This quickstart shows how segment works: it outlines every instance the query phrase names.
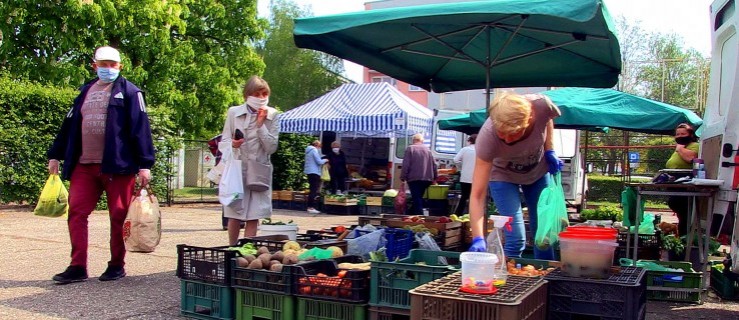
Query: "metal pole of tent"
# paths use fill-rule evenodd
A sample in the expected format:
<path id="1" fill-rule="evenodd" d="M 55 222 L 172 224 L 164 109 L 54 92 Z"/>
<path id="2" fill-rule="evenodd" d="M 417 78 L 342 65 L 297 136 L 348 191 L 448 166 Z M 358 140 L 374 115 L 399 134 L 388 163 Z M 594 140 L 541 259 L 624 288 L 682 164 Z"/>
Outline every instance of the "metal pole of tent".
<path id="1" fill-rule="evenodd" d="M 589 142 L 589 131 L 585 129 L 585 144 L 583 161 L 583 165 L 585 169 L 584 174 L 583 182 L 581 190 L 581 209 L 585 209 L 587 204 L 586 193 L 585 189 L 586 189 L 587 182 L 588 166 L 588 161 L 587 163 L 588 158 Z"/>

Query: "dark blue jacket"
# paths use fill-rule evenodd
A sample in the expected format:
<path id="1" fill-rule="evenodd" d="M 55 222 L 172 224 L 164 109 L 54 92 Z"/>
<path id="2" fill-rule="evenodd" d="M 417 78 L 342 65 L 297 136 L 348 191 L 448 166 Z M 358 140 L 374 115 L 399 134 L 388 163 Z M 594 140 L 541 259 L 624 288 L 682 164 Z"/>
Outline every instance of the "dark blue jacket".
<path id="1" fill-rule="evenodd" d="M 142 91 L 120 75 L 114 82 L 111 91 L 105 130 L 105 144 L 101 166 L 104 174 L 137 174 L 139 169 L 150 169 L 155 161 L 155 154 L 149 121 Z M 64 119 L 62 126 L 47 154 L 48 159 L 64 160 L 62 170 L 62 179 L 70 179 L 81 154 L 81 128 L 82 120 L 81 107 L 89 89 L 97 78 L 81 86 L 79 95 L 75 98 L 73 106 Z"/>

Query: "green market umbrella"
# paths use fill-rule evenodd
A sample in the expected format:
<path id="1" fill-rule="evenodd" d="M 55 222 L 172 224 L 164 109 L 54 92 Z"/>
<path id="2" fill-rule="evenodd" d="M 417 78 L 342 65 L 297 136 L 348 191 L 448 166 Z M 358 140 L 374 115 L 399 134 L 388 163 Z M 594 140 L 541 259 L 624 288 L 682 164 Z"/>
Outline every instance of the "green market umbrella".
<path id="1" fill-rule="evenodd" d="M 298 47 L 318 50 L 362 65 L 402 81 L 436 92 L 443 92 L 476 89 L 487 89 L 489 98 L 489 88 L 545 86 L 568 86 L 611 87 L 616 84 L 621 68 L 620 50 L 611 18 L 601 0 L 489 0 L 485 1 L 447 3 L 372 10 L 295 20 L 294 41 Z"/>
<path id="2" fill-rule="evenodd" d="M 673 135 L 676 125 L 683 123 L 689 123 L 695 127 L 699 127 L 702 123 L 701 118 L 691 111 L 683 108 L 610 89 L 578 88 L 563 88 L 541 92 L 548 97 L 562 110 L 562 116 L 555 119 L 555 127 L 562 128 L 601 130 L 606 127 L 628 131 L 657 134 Z M 469 113 L 439 121 L 439 129 L 454 130 L 469 133 L 475 133 L 484 123 L 489 118 L 485 109 L 480 109 Z"/>

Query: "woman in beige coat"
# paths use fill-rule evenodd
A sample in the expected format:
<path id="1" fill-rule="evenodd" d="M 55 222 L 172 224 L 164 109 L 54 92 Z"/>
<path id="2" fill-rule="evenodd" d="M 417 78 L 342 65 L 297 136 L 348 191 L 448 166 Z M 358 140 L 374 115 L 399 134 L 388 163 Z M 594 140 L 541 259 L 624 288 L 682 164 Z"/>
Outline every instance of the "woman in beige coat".
<path id="1" fill-rule="evenodd" d="M 228 228 L 229 244 L 236 244 L 239 234 L 241 221 L 245 221 L 244 237 L 256 236 L 259 219 L 270 217 L 272 212 L 272 201 L 271 197 L 272 173 L 269 174 L 269 189 L 265 191 L 254 191 L 246 188 L 246 178 L 249 173 L 246 164 L 247 159 L 266 164 L 272 169 L 270 155 L 276 151 L 278 146 L 279 124 L 278 110 L 267 106 L 270 93 L 270 89 L 266 81 L 257 76 L 252 76 L 245 86 L 243 91 L 246 102 L 241 105 L 229 108 L 222 134 L 222 141 L 218 144 L 221 152 L 233 152 L 234 157 L 242 160 L 242 172 L 245 186 L 243 199 L 228 206 L 224 206 L 224 216 L 229 219 Z M 237 129 L 243 133 L 243 138 L 236 139 L 235 134 Z"/>

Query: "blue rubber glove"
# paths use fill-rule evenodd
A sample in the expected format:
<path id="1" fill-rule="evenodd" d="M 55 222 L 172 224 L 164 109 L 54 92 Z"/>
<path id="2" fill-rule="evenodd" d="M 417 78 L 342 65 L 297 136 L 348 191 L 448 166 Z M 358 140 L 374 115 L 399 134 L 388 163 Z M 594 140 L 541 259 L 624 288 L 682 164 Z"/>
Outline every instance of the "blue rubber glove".
<path id="1" fill-rule="evenodd" d="M 549 150 L 545 151 L 545 158 L 547 162 L 548 166 L 548 172 L 553 175 L 562 170 L 563 166 L 563 162 L 557 156 L 554 150 Z"/>
<path id="2" fill-rule="evenodd" d="M 469 249 L 468 251 L 473 252 L 487 252 L 485 239 L 481 236 L 478 236 L 473 238 L 472 244 Z"/>

